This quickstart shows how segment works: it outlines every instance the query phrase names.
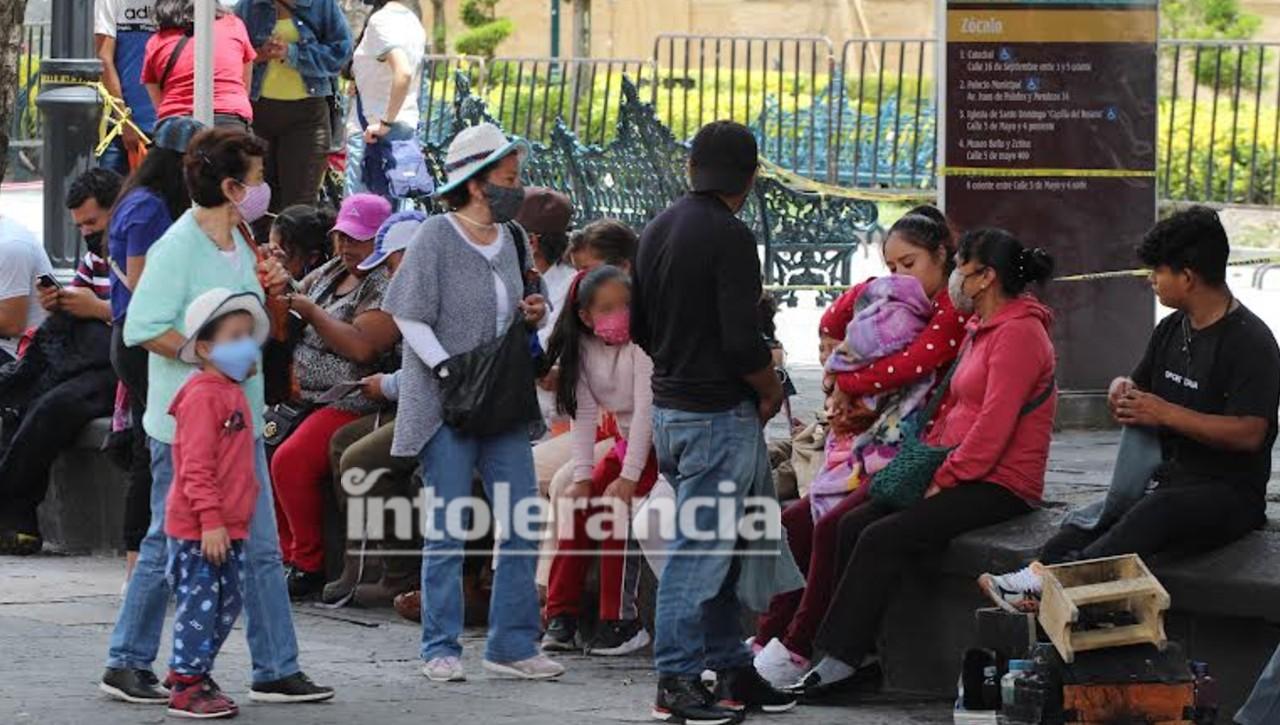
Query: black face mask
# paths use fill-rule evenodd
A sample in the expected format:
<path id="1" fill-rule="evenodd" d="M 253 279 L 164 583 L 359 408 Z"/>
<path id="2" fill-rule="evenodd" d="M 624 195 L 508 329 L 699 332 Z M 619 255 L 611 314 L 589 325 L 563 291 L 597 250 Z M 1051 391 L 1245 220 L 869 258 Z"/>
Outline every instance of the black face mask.
<path id="1" fill-rule="evenodd" d="M 98 231 L 84 236 L 88 251 L 89 251 L 99 256 L 103 256 L 103 250 L 102 246 L 104 233 L 103 231 Z"/>

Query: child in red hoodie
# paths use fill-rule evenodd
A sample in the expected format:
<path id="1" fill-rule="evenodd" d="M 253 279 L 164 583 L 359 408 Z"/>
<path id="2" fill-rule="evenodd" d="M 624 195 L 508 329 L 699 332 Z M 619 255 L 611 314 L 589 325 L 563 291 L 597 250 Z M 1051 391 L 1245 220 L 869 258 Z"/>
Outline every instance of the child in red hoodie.
<path id="1" fill-rule="evenodd" d="M 170 715 L 201 718 L 234 717 L 237 705 L 217 688 L 210 676 L 214 660 L 241 610 L 243 548 L 258 494 L 251 413 L 240 383 L 252 373 L 269 323 L 256 295 L 214 288 L 192 302 L 186 314 L 186 330 L 198 330 L 180 349 L 179 358 L 199 366 L 175 396 L 169 411 L 177 421 L 173 445 L 174 479 L 166 502 L 165 531 L 169 538 L 168 576 L 177 601 L 170 668 Z"/>

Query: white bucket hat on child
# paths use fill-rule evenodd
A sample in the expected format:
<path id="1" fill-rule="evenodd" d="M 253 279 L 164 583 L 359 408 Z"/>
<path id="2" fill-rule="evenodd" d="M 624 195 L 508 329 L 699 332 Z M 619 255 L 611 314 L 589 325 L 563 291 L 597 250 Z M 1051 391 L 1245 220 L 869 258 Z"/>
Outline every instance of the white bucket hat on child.
<path id="1" fill-rule="evenodd" d="M 178 358 L 184 362 L 198 364 L 200 361 L 195 352 L 195 344 L 200 330 L 214 320 L 229 313 L 241 311 L 250 313 L 254 320 L 253 336 L 259 347 L 265 342 L 269 333 L 270 323 L 264 307 L 257 295 L 251 292 L 234 293 L 226 288 L 213 288 L 201 294 L 189 305 L 185 314 L 184 327 L 187 339 L 178 351 Z"/>
<path id="2" fill-rule="evenodd" d="M 528 143 L 517 137 L 509 140 L 497 126 L 486 122 L 465 129 L 458 133 L 450 144 L 446 156 L 444 168 L 447 176 L 447 183 L 437 189 L 434 195 L 439 197 L 457 188 L 486 166 L 506 156 L 514 150 L 518 155 L 519 164 L 522 166 L 530 150 Z"/>

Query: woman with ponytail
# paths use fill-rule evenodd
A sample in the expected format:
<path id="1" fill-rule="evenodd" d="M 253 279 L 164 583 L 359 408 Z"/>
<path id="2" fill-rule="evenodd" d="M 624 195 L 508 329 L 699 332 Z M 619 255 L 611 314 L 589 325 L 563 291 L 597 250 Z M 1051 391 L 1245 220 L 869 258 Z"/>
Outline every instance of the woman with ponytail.
<path id="1" fill-rule="evenodd" d="M 1050 336 L 1053 313 L 1026 291 L 1029 285 L 1049 280 L 1054 260 L 1042 249 L 1029 249 L 1006 231 L 980 228 L 962 236 L 947 287 L 958 312 L 972 313 L 954 370 L 947 379 L 946 397 L 923 442 L 950 449 L 922 502 L 897 512 L 874 500 L 846 514 L 839 524 L 838 567 L 842 570 L 828 612 L 813 644 L 826 655 L 796 686 L 810 696 L 834 693 L 857 681 L 857 668 L 870 664 L 881 620 L 898 580 L 915 555 L 940 548 L 959 535 L 1028 513 L 1041 501 L 1052 426 L 1056 408 L 1055 355 Z"/>

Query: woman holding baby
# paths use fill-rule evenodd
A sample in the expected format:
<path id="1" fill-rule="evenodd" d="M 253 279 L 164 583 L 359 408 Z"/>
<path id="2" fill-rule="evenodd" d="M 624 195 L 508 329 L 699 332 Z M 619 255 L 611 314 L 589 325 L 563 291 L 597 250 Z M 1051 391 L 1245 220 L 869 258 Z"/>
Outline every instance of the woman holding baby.
<path id="1" fill-rule="evenodd" d="M 872 663 L 881 620 L 902 572 L 915 555 L 944 546 L 956 536 L 1027 513 L 1040 502 L 1056 404 L 1055 357 L 1050 335 L 1053 313 L 1025 291 L 1030 284 L 1049 280 L 1054 262 L 1044 250 L 1027 248 L 1006 231 L 979 228 L 964 235 L 959 242 L 946 293 L 958 315 L 971 314 L 964 337 L 955 341 L 958 360 L 939 386 L 943 404 L 922 437 L 927 445 L 949 449 L 922 501 L 904 510 L 894 510 L 873 499 L 842 514 L 838 524 L 835 564 L 838 575 L 825 616 L 812 647 L 825 655 L 793 688 L 811 697 L 838 692 L 855 681 L 859 669 Z M 858 352 L 868 350 L 867 339 L 856 345 L 847 341 L 835 354 L 845 354 L 845 365 L 859 365 Z M 896 327 L 884 322 L 882 334 L 868 339 L 892 342 Z M 891 302 L 883 302 L 873 313 L 887 319 Z M 891 356 L 896 368 L 909 363 L 909 357 Z M 848 330 L 854 332 L 864 311 L 858 311 Z M 905 414 L 903 427 L 912 429 L 911 413 Z M 885 405 L 879 395 L 871 404 Z M 923 332 L 939 332 L 930 325 Z"/>
<path id="2" fill-rule="evenodd" d="M 807 496 L 784 510 L 783 519 L 794 558 L 805 571 L 806 587 L 776 596 L 758 623 L 756 669 L 775 687 L 793 686 L 808 669 L 813 643 L 837 580 L 837 544 L 840 519 L 867 501 L 867 480 L 891 458 L 903 433 L 903 423 L 923 407 L 922 401 L 956 358 L 968 315 L 957 311 L 948 293 L 948 277 L 954 268 L 955 240 L 943 214 L 927 204 L 913 209 L 891 226 L 881 249 L 891 275 L 863 282 L 842 295 L 824 314 L 820 323 L 820 357 L 826 370 L 828 433 L 825 464 L 812 483 Z"/>

